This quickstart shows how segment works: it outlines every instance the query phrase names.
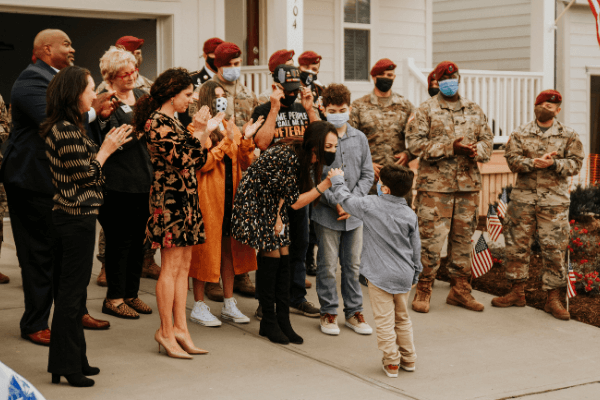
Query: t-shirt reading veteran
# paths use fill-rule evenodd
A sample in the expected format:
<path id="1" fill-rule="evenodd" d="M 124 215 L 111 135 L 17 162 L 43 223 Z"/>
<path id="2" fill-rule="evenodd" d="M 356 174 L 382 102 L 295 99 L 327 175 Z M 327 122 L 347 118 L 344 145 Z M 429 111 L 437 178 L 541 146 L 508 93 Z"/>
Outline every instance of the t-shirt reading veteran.
<path id="1" fill-rule="evenodd" d="M 276 142 L 286 137 L 297 136 L 303 137 L 306 128 L 310 122 L 305 108 L 300 103 L 294 103 L 289 107 L 281 106 L 276 121 L 276 131 L 273 140 L 271 144 Z M 266 121 L 266 119 L 271 109 L 271 103 L 267 102 L 255 108 L 252 117 L 253 121 L 256 121 L 262 115 Z"/>

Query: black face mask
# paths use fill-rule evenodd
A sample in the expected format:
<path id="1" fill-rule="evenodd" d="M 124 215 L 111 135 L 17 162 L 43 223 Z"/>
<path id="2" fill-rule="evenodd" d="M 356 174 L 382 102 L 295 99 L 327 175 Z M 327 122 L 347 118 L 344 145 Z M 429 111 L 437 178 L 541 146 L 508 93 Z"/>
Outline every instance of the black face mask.
<path id="1" fill-rule="evenodd" d="M 336 153 L 335 152 L 331 152 L 325 151 L 324 154 L 324 158 L 323 162 L 326 166 L 330 166 L 335 160 L 336 156 Z"/>
<path id="2" fill-rule="evenodd" d="M 388 92 L 391 88 L 393 84 L 393 79 L 385 78 L 378 77 L 375 84 L 376 88 L 380 91 L 384 93 Z"/>
<path id="3" fill-rule="evenodd" d="M 212 71 L 215 72 L 218 70 L 214 63 L 215 59 L 215 58 L 208 56 L 207 57 L 206 62 Z"/>
<path id="4" fill-rule="evenodd" d="M 297 97 L 297 93 L 296 93 L 289 95 L 285 95 L 285 97 L 280 99 L 280 103 L 284 106 L 286 107 L 290 107 L 296 101 Z"/>
<path id="5" fill-rule="evenodd" d="M 428 89 L 428 92 L 431 97 L 432 97 L 438 94 L 440 90 L 439 88 L 434 88 L 432 87 Z"/>
<path id="6" fill-rule="evenodd" d="M 317 76 L 316 74 L 304 71 L 300 71 L 300 79 L 302 83 L 306 86 L 311 86 L 312 83 L 317 80 Z"/>

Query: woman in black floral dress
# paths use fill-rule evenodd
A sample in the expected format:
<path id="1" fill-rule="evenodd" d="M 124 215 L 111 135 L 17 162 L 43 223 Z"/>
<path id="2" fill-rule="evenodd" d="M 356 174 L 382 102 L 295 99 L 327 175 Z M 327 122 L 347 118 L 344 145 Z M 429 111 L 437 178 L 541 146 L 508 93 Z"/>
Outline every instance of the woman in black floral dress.
<path id="1" fill-rule="evenodd" d="M 318 121 L 308 125 L 303 138 L 283 139 L 265 151 L 248 169 L 237 190 L 232 215 L 232 236 L 237 240 L 259 250 L 257 278 L 258 297 L 263 314 L 259 333 L 273 342 L 286 344 L 290 342 L 300 344 L 304 340 L 292 330 L 289 318 L 289 299 L 290 271 L 288 246 L 290 246 L 287 208 L 299 209 L 318 199 L 323 192 L 331 187 L 329 177 L 321 181 L 323 165 L 330 165 L 335 158 L 338 137 L 335 127 L 328 122 Z M 315 186 L 314 182 L 321 182 Z M 277 311 L 275 315 L 275 303 Z"/>
<path id="2" fill-rule="evenodd" d="M 140 98 L 136 104 L 134 122 L 137 132 L 145 135 L 154 173 L 152 186 L 150 190 L 150 207 L 151 215 L 146 226 L 146 239 L 150 241 L 153 248 L 162 248 L 161 253 L 162 268 L 156 290 L 161 326 L 155 335 L 155 340 L 164 347 L 169 356 L 177 358 L 192 358 L 190 354 L 203 354 L 207 351 L 195 347 L 187 330 L 186 313 L 186 303 L 189 271 L 193 245 L 203 243 L 205 239 L 201 213 L 199 207 L 195 169 L 205 165 L 207 151 L 203 146 L 211 131 L 217 128 L 224 117 L 222 113 L 211 119 L 208 107 L 202 108 L 194 117 L 195 134 L 191 135 L 175 117 L 175 112 L 184 113 L 192 101 L 193 83 L 186 69 L 174 68 L 163 72 L 151 87 L 150 95 Z"/>

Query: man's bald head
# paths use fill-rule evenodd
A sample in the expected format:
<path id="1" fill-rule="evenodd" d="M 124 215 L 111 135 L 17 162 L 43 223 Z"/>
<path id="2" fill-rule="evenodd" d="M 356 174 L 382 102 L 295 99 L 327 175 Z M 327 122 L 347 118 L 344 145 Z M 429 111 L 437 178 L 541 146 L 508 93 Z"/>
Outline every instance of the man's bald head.
<path id="1" fill-rule="evenodd" d="M 57 69 L 62 69 L 73 64 L 74 60 L 74 50 L 71 45 L 71 40 L 65 32 L 55 29 L 47 29 L 38 33 L 34 39 L 33 48 L 33 53 L 36 58 Z"/>

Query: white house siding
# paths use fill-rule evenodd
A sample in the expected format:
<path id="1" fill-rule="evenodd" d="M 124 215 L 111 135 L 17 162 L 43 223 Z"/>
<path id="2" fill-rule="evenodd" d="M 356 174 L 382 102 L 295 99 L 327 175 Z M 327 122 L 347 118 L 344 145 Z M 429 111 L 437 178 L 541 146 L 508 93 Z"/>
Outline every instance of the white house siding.
<path id="1" fill-rule="evenodd" d="M 402 83 L 403 65 L 406 58 L 413 57 L 419 67 L 426 67 L 429 49 L 427 34 L 427 13 L 432 11 L 427 6 L 431 0 L 371 0 L 371 28 L 370 57 L 371 65 L 381 58 L 391 58 L 398 66 L 396 72 L 398 76 L 394 84 L 394 91 L 402 93 Z M 343 59 L 343 0 L 304 0 L 304 49 L 315 51 L 323 56 L 319 78 L 324 84 L 339 82 L 346 84 L 352 92 L 352 100 L 356 99 L 370 92 L 373 87 L 372 81 L 358 82 L 354 81 L 344 82 Z"/>
<path id="2" fill-rule="evenodd" d="M 531 11 L 531 0 L 433 0 L 433 65 L 445 60 L 455 61 L 462 69 L 530 71 Z"/>

